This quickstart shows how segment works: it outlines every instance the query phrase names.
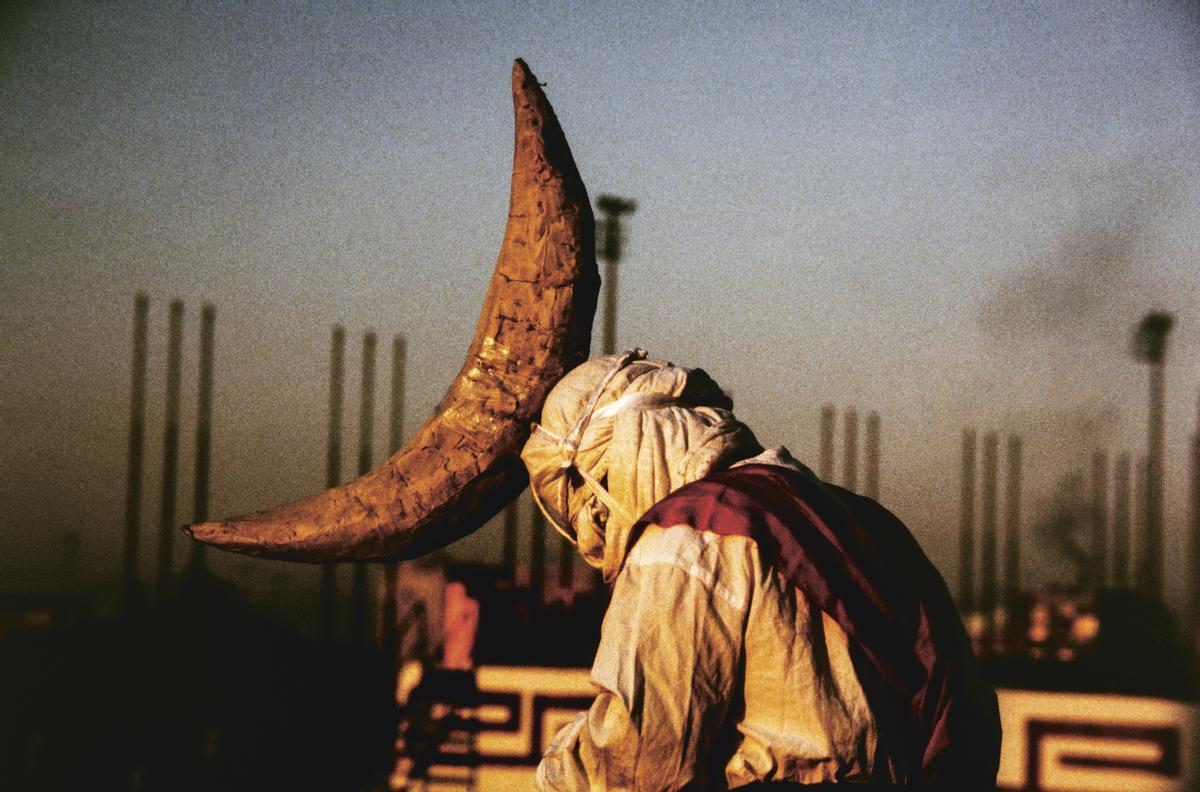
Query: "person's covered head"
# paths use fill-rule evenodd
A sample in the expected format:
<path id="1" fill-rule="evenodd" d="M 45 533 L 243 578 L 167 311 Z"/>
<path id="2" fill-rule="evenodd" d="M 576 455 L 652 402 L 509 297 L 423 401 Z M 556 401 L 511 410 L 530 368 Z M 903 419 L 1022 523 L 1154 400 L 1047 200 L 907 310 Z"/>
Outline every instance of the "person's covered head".
<path id="1" fill-rule="evenodd" d="M 571 371 L 548 393 L 540 420 L 522 452 L 534 497 L 552 525 L 577 545 L 585 560 L 611 581 L 621 569 L 631 527 L 646 510 L 678 487 L 762 451 L 752 432 L 732 415 L 730 399 L 703 370 L 677 367 L 665 361 L 647 359 L 644 350 L 634 350 L 623 355 L 594 358 Z"/>

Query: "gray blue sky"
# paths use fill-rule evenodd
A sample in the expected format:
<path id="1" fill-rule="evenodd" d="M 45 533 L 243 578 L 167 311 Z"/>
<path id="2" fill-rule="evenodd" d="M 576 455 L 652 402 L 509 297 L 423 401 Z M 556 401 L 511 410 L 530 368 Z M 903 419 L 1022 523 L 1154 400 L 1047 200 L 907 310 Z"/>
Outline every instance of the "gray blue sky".
<path id="1" fill-rule="evenodd" d="M 1092 448 L 1135 452 L 1144 445 L 1145 371 L 1127 354 L 1131 326 L 1152 307 L 1177 314 L 1170 354 L 1167 457 L 1169 592 L 1180 597 L 1187 451 L 1200 385 L 1200 16 L 1194 3 L 724 4 L 717 3 L 571 4 L 19 4 L 0 12 L 0 552 L 0 589 L 51 588 L 61 531 L 80 531 L 90 580 L 114 579 L 120 554 L 133 294 L 144 289 L 152 298 L 144 535 L 156 533 L 167 305 L 175 296 L 187 301 L 180 519 L 188 515 L 199 306 L 217 305 L 213 514 L 264 507 L 318 489 L 323 479 L 329 327 L 342 322 L 348 331 L 347 441 L 355 439 L 359 339 L 365 329 L 409 338 L 409 429 L 426 416 L 461 363 L 505 223 L 511 150 L 510 61 L 525 57 L 555 106 L 589 190 L 636 198 L 622 273 L 618 341 L 714 373 L 759 435 L 813 461 L 822 402 L 880 411 L 884 432 L 883 500 L 904 518 L 953 582 L 960 429 L 967 424 L 1026 436 L 1026 522 L 1033 523 L 1057 476 L 1082 466 Z M 309 586 L 312 571 L 222 556 L 217 567 L 262 591 Z M 1030 581 L 1051 579 L 1056 565 L 1031 550 Z M 462 557 L 486 556 L 492 533 L 455 548 Z M 381 460 L 387 431 L 382 408 L 376 445 Z M 146 540 L 143 570 L 149 575 L 155 542 Z"/>

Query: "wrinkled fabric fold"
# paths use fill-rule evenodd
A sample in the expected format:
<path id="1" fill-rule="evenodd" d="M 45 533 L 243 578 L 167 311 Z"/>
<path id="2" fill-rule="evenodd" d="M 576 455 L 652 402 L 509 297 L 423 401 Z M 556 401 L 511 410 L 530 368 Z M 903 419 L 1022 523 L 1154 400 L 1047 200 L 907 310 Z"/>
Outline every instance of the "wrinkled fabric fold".
<path id="1" fill-rule="evenodd" d="M 780 779 L 810 783 L 832 780 L 855 781 L 890 778 L 890 767 L 876 765 L 877 748 L 872 716 L 852 664 L 846 634 L 761 559 L 757 543 L 745 537 L 723 537 L 684 526 L 651 526 L 630 551 L 615 586 L 591 677 L 600 691 L 593 705 L 556 734 L 538 768 L 536 790 L 589 790 L 593 792 L 734 789 L 759 780 Z"/>
<path id="2" fill-rule="evenodd" d="M 678 487 L 762 450 L 752 432 L 732 415 L 729 399 L 703 370 L 677 367 L 665 361 L 646 359 L 643 350 L 632 350 L 624 355 L 601 357 L 579 366 L 560 381 L 546 399 L 540 423 L 521 454 L 530 472 L 530 489 L 551 523 L 578 544 L 581 555 L 611 583 L 616 578 L 627 552 L 627 537 L 636 517 Z M 604 518 L 599 517 L 597 503 L 606 503 Z"/>
<path id="3" fill-rule="evenodd" d="M 823 483 L 810 473 L 769 465 L 746 465 L 714 474 L 680 489 L 645 513 L 631 532 L 631 545 L 647 526 L 684 524 L 723 535 L 751 536 L 784 576 L 815 605 L 832 617 L 851 639 L 856 669 L 880 725 L 881 741 L 901 748 L 894 758 L 911 782 L 961 783 L 976 789 L 994 785 L 999 758 L 1000 730 L 995 694 L 981 681 L 965 632 L 944 582 L 902 523 L 874 501 Z"/>

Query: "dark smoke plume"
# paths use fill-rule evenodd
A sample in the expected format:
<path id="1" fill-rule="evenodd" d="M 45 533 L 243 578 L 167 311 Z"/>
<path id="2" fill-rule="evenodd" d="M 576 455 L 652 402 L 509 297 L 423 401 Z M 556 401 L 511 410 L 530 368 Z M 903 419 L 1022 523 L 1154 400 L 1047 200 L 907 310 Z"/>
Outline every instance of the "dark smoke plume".
<path id="1" fill-rule="evenodd" d="M 1123 198 L 1121 204 L 1107 211 L 1101 207 L 1064 231 L 1053 252 L 1034 262 L 1004 282 L 982 304 L 978 321 L 987 334 L 999 340 L 1052 340 L 1077 343 L 1110 336 L 1113 317 L 1128 311 L 1132 298 L 1140 292 L 1136 252 L 1149 226 L 1166 202 L 1166 191 L 1159 189 L 1134 199 Z"/>

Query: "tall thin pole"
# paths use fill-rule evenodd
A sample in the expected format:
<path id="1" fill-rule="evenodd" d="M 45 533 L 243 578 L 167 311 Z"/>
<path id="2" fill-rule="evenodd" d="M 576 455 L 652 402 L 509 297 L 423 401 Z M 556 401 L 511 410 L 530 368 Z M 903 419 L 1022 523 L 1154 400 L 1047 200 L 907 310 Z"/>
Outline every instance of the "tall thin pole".
<path id="1" fill-rule="evenodd" d="M 326 486 L 331 488 L 341 483 L 341 441 L 343 417 L 344 361 L 345 336 L 342 326 L 334 326 L 332 333 L 330 367 L 329 422 L 328 426 Z M 333 563 L 324 563 L 321 569 L 320 602 L 320 636 L 326 640 L 332 640 L 335 635 L 337 594 L 337 566 Z"/>
<path id="2" fill-rule="evenodd" d="M 519 501 L 514 499 L 505 509 L 503 515 L 503 530 L 502 563 L 510 580 L 516 581 L 518 536 L 519 530 Z"/>
<path id="3" fill-rule="evenodd" d="M 984 435 L 983 452 L 983 467 L 981 533 L 982 546 L 981 553 L 981 609 L 990 623 L 997 605 L 997 589 L 996 570 L 998 507 L 997 499 L 998 493 L 998 435 L 994 432 L 989 432 Z"/>
<path id="4" fill-rule="evenodd" d="M 1137 537 L 1144 537 L 1148 529 L 1148 516 L 1149 466 L 1147 457 L 1143 455 L 1137 459 L 1134 486 L 1135 498 L 1133 534 L 1134 538 L 1130 563 L 1133 574 L 1133 585 L 1135 589 L 1143 590 L 1140 571 L 1144 555 L 1146 551 L 1144 545 L 1138 544 Z"/>
<path id="5" fill-rule="evenodd" d="M 184 306 L 182 300 L 176 299 L 170 305 L 168 346 L 167 355 L 167 376 L 159 539 L 158 548 L 157 595 L 160 602 L 167 596 L 173 572 L 173 542 L 176 531 L 175 521 L 177 492 L 177 469 L 180 425 L 179 420 L 182 333 Z"/>
<path id="6" fill-rule="evenodd" d="M 381 623 L 381 643 L 389 677 L 394 679 L 396 671 L 395 665 L 398 659 L 399 637 L 397 630 L 397 605 L 399 562 L 388 562 L 383 565 Z M 392 379 L 388 454 L 393 453 L 401 447 L 403 440 L 404 387 L 404 372 L 406 361 L 406 350 L 404 336 L 396 335 L 393 340 L 392 359 Z"/>
<path id="7" fill-rule="evenodd" d="M 546 541 L 547 525 L 546 520 L 540 509 L 534 508 L 533 515 L 531 537 L 531 565 L 530 588 L 534 596 L 535 604 L 539 605 L 543 601 L 545 588 L 546 554 Z"/>
<path id="8" fill-rule="evenodd" d="M 618 284 L 618 265 L 623 253 L 623 230 L 621 224 L 621 217 L 636 210 L 636 202 L 610 195 L 600 195 L 597 200 L 597 205 L 603 215 L 600 254 L 605 263 L 604 283 L 605 289 L 605 315 L 602 336 L 602 354 L 610 355 L 616 353 L 616 331 Z"/>
<path id="9" fill-rule="evenodd" d="M 974 532 L 975 512 L 976 435 L 973 429 L 967 428 L 962 431 L 960 506 L 959 564 L 960 607 L 965 614 L 975 610 L 975 578 L 974 574 L 975 540 Z"/>
<path id="10" fill-rule="evenodd" d="M 209 518 L 209 476 L 212 452 L 212 341 L 217 315 L 216 308 L 206 303 L 200 309 L 200 366 L 196 416 L 196 470 L 192 484 L 192 521 L 203 522 Z M 191 569 L 202 573 L 205 568 L 203 543 L 192 542 Z"/>
<path id="11" fill-rule="evenodd" d="M 819 447 L 819 476 L 823 481 L 832 482 L 835 474 L 834 469 L 834 439 L 836 424 L 836 411 L 834 405 L 826 404 L 821 408 Z"/>
<path id="12" fill-rule="evenodd" d="M 1107 454 L 1101 450 L 1092 453 L 1092 542 L 1091 552 L 1092 560 L 1091 587 L 1095 590 L 1105 589 L 1108 579 L 1107 570 L 1109 553 L 1107 537 L 1108 519 L 1107 509 L 1108 483 L 1108 465 Z"/>
<path id="13" fill-rule="evenodd" d="M 138 593 L 138 548 L 141 517 L 145 415 L 145 401 L 149 299 L 145 293 L 138 293 L 135 298 L 133 335 L 132 374 L 126 491 L 123 558 L 123 602 L 127 607 L 133 605 Z"/>
<path id="14" fill-rule="evenodd" d="M 363 339 L 359 433 L 358 475 L 363 475 L 371 471 L 373 451 L 375 374 L 377 339 L 374 332 L 367 332 Z M 363 562 L 353 565 L 351 596 L 350 638 L 352 643 L 361 644 L 366 643 L 367 633 L 368 585 L 368 565 Z"/>
<path id="15" fill-rule="evenodd" d="M 196 458 L 194 476 L 193 521 L 202 522 L 208 519 L 210 465 L 211 461 L 211 427 L 214 348 L 215 306 L 204 303 L 201 312 L 201 328 L 196 440 Z M 193 541 L 190 562 L 193 572 L 203 572 L 205 568 L 205 544 Z"/>
<path id="16" fill-rule="evenodd" d="M 377 338 L 374 332 L 369 331 L 364 334 L 362 352 L 359 426 L 359 446 L 357 471 L 360 476 L 370 471 L 372 466 L 373 448 L 375 371 L 377 352 Z"/>
<path id="17" fill-rule="evenodd" d="M 1190 567 L 1188 579 L 1188 593 L 1189 613 L 1186 615 L 1193 647 L 1198 648 L 1197 644 L 1200 640 L 1200 403 L 1198 405 L 1196 429 L 1191 439 L 1190 482 L 1190 544 L 1189 549 Z"/>
<path id="18" fill-rule="evenodd" d="M 881 441 L 880 418 L 877 412 L 871 411 L 866 418 L 865 460 L 865 487 L 864 494 L 871 499 L 878 501 L 880 497 L 880 451 Z"/>
<path id="19" fill-rule="evenodd" d="M 604 280 L 605 292 L 605 305 L 604 322 L 602 328 L 602 353 L 608 355 L 615 354 L 616 346 L 616 329 L 618 274 L 618 258 L 606 259 Z"/>
<path id="20" fill-rule="evenodd" d="M 1134 341 L 1134 351 L 1139 359 L 1149 364 L 1149 394 L 1145 520 L 1145 531 L 1138 556 L 1138 587 L 1147 598 L 1161 601 L 1163 590 L 1162 558 L 1163 462 L 1164 432 L 1165 362 L 1168 335 L 1174 323 L 1173 317 L 1167 313 L 1153 312 L 1146 315 L 1139 324 Z"/>
<path id="21" fill-rule="evenodd" d="M 403 335 L 396 335 L 393 340 L 392 371 L 392 386 L 390 398 L 389 454 L 399 450 L 403 442 L 405 394 L 406 343 Z"/>
<path id="22" fill-rule="evenodd" d="M 1146 524 L 1142 548 L 1144 552 L 1139 555 L 1139 587 L 1148 597 L 1157 600 L 1162 598 L 1162 535 L 1164 416 L 1165 370 L 1164 363 L 1160 360 L 1150 365 L 1149 422 L 1148 432 Z"/>
<path id="23" fill-rule="evenodd" d="M 843 421 L 844 431 L 844 474 L 843 487 L 852 492 L 857 492 L 858 484 L 858 418 L 856 410 L 852 408 L 847 408 L 844 413 Z"/>
<path id="24" fill-rule="evenodd" d="M 1010 435 L 1007 442 L 1006 498 L 1004 576 L 1004 608 L 1011 620 L 1017 609 L 1021 595 L 1020 558 L 1021 494 L 1022 439 L 1017 435 Z"/>
<path id="25" fill-rule="evenodd" d="M 1116 460 L 1114 472 L 1114 496 L 1112 530 L 1112 582 L 1115 589 L 1126 589 L 1129 584 L 1130 533 L 1131 502 L 1130 497 L 1130 458 L 1128 454 L 1120 454 Z"/>

